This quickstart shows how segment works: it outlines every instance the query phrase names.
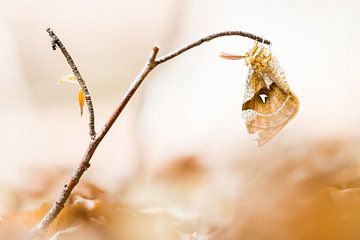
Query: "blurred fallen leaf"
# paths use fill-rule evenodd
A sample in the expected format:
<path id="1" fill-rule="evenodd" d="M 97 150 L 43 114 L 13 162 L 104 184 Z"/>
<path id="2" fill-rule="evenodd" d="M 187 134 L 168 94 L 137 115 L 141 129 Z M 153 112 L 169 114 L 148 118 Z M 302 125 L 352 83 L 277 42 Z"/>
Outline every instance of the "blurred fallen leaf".
<path id="1" fill-rule="evenodd" d="M 303 240 L 317 240 L 321 239 L 332 240 L 355 240 L 360 239 L 359 223 L 360 219 L 360 176 L 359 141 L 340 141 L 336 140 L 311 143 L 304 143 L 297 148 L 291 148 L 290 152 L 284 149 L 266 155 L 277 162 L 270 165 L 263 164 L 267 159 L 255 159 L 260 163 L 250 174 L 253 182 L 247 186 L 246 194 L 239 199 L 237 213 L 234 221 L 225 232 L 216 235 L 214 239 L 227 239 L 231 240 L 246 239 L 286 240 L 290 239 Z"/>
<path id="2" fill-rule="evenodd" d="M 164 165 L 159 171 L 154 174 L 155 180 L 164 181 L 169 181 L 176 187 L 185 194 L 186 192 L 190 192 L 195 189 L 199 189 L 199 188 L 206 180 L 208 170 L 199 160 L 197 156 L 190 155 L 188 156 L 182 157 L 178 159 L 170 161 L 169 163 Z"/>
<path id="3" fill-rule="evenodd" d="M 82 182 L 71 196 L 63 211 L 49 228 L 47 239 L 56 240 L 115 240 L 120 239 L 143 240 L 235 240 L 239 239 L 284 240 L 292 239 L 301 240 L 360 240 L 360 233 L 358 225 L 360 221 L 360 157 L 359 141 L 327 141 L 312 143 L 303 143 L 297 147 L 283 147 L 256 157 L 249 155 L 243 164 L 237 163 L 229 168 L 210 169 L 199 157 L 189 156 L 171 160 L 169 164 L 157 171 L 149 178 L 139 176 L 130 183 L 128 190 L 109 194 L 106 190 L 89 182 Z M 14 213 L 7 214 L 0 219 L 0 239 L 29 240 L 28 231 L 43 215 L 51 205 L 44 203 L 37 209 L 30 211 L 19 210 Z M 52 196 L 48 189 L 64 181 L 61 173 L 57 175 L 50 173 L 47 180 L 46 174 L 41 176 L 41 180 L 35 189 L 28 185 L 28 192 L 18 191 L 18 195 L 24 195 L 28 200 L 51 199 Z M 237 182 L 241 183 L 233 186 L 229 183 Z"/>
<path id="4" fill-rule="evenodd" d="M 54 234 L 49 240 L 59 240 L 64 238 L 64 235 L 71 234 L 72 234 L 77 230 L 79 229 L 79 226 L 74 226 L 76 227 L 71 227 L 64 230 L 59 231 Z"/>
<path id="5" fill-rule="evenodd" d="M 14 211 L 18 208 L 19 204 L 19 198 L 15 191 L 8 188 L 7 188 L 0 186 L 0 217 L 10 212 Z"/>
<path id="6" fill-rule="evenodd" d="M 68 230 L 77 226 L 81 226 L 80 230 L 85 229 L 87 225 L 92 226 L 92 228 L 106 229 L 106 227 L 113 217 L 112 213 L 115 208 L 117 208 L 117 204 L 114 205 L 99 188 L 94 185 L 88 183 L 80 185 L 81 189 L 80 189 L 72 195 L 62 211 L 57 218 L 49 228 L 46 236 L 48 237 L 52 236 L 55 239 L 63 239 L 63 236 L 69 236 L 72 231 Z M 25 235 L 41 218 L 48 210 L 50 208 L 50 204 L 46 203 L 39 208 L 31 211 L 21 211 L 11 214 L 6 215 L 1 221 L 0 228 L 0 239 L 27 239 Z M 100 234 L 103 231 L 99 231 Z"/>

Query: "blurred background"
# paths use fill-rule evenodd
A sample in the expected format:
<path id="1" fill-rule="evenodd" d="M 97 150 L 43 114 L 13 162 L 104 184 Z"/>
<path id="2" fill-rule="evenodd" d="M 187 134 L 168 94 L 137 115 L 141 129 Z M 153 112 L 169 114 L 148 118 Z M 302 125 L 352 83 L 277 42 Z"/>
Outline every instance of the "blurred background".
<path id="1" fill-rule="evenodd" d="M 148 77 L 99 147 L 92 160 L 92 166 L 83 177 L 110 192 L 117 193 L 131 185 L 124 199 L 136 207 L 181 206 L 195 212 L 207 220 L 204 225 L 222 227 L 235 223 L 229 235 L 258 239 L 265 236 L 289 237 L 277 227 L 258 233 L 250 227 L 255 219 L 262 218 L 264 226 L 268 227 L 267 221 L 284 223 L 270 213 L 274 206 L 283 206 L 290 199 L 296 200 L 300 190 L 302 199 L 312 197 L 320 190 L 354 181 L 358 178 L 360 103 L 359 99 L 360 75 L 357 66 L 360 53 L 359 2 L 355 0 L 275 1 L 154 0 L 86 1 L 14 1 L 0 0 L 0 149 L 1 155 L 0 188 L 7 193 L 13 189 L 39 189 L 49 176 L 68 176 L 80 160 L 88 142 L 88 121 L 87 110 L 81 118 L 76 100 L 77 86 L 70 84 L 58 85 L 59 79 L 71 72 L 62 54 L 58 51 L 52 51 L 46 27 L 51 27 L 69 50 L 87 83 L 94 102 L 96 126 L 98 130 L 110 115 L 125 91 L 145 63 L 153 45 L 159 45 L 161 55 L 211 33 L 228 30 L 247 31 L 271 40 L 273 52 L 284 69 L 290 86 L 300 100 L 300 110 L 296 117 L 265 146 L 257 148 L 248 135 L 241 114 L 241 108 L 247 71 L 245 64 L 240 61 L 226 61 L 218 57 L 220 52 L 243 54 L 253 46 L 253 40 L 236 37 L 225 37 L 205 44 L 159 67 Z M 7 195 L 2 193 L 3 202 L 0 214 L 19 208 Z M 52 198 L 63 183 L 63 177 L 61 181 L 54 181 Z M 283 192 L 301 185 L 295 193 Z M 241 212 L 241 219 L 234 218 L 234 213 Z M 215 191 L 218 195 L 209 200 Z M 281 211 L 282 216 L 291 211 Z M 347 239 L 357 239 L 351 234 Z"/>

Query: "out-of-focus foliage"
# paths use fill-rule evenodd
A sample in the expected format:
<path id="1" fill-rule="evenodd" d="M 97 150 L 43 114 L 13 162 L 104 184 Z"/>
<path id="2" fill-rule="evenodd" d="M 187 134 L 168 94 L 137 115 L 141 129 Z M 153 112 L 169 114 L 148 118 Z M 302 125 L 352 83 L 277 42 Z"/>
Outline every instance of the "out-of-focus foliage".
<path id="1" fill-rule="evenodd" d="M 209 168 L 194 155 L 175 160 L 158 171 L 150 174 L 141 169 L 120 192 L 106 192 L 91 183 L 81 183 L 57 219 L 51 226 L 47 234 L 47 239 L 95 239 L 182 239 L 267 239 L 282 240 L 288 239 L 309 240 L 313 239 L 342 240 L 359 239 L 360 205 L 359 151 L 357 141 L 328 142 L 305 144 L 288 148 L 284 147 L 281 152 L 270 152 L 264 157 L 249 157 L 246 163 L 219 170 Z M 0 239 L 27 239 L 26 233 L 41 217 L 49 207 L 49 203 L 40 204 L 33 210 L 23 210 L 20 202 L 37 202 L 41 199 L 48 199 L 54 182 L 63 180 L 63 174 L 44 176 L 44 183 L 33 189 L 29 187 L 17 192 L 1 190 L 1 205 L 8 204 L 12 201 L 19 203 L 14 205 L 14 211 L 2 217 L 0 227 Z M 238 183 L 235 188 L 230 186 L 233 182 Z M 274 164 L 263 164 L 270 161 Z"/>

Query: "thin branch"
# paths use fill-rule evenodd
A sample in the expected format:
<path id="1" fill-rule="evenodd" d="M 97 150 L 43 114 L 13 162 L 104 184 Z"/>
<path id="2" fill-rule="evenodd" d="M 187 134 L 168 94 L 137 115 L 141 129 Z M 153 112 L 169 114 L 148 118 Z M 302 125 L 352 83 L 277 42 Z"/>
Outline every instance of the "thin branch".
<path id="1" fill-rule="evenodd" d="M 35 227 L 30 232 L 35 236 L 44 232 L 51 223 L 52 223 L 63 208 L 72 191 L 79 181 L 84 172 L 90 167 L 90 160 L 99 142 L 91 141 L 84 155 L 84 156 L 79 165 L 73 173 L 71 177 L 68 181 L 64 186 L 60 195 L 59 196 L 45 215 Z"/>
<path id="2" fill-rule="evenodd" d="M 247 32 L 239 31 L 223 31 L 225 32 L 221 32 L 209 35 L 198 40 L 185 46 L 178 49 L 173 52 L 172 52 L 167 55 L 160 58 L 156 60 L 156 63 L 159 64 L 167 61 L 178 56 L 179 55 L 189 50 L 202 44 L 202 43 L 210 41 L 216 38 L 228 36 L 239 36 L 244 37 L 269 45 L 271 45 L 271 41 L 268 40 Z"/>
<path id="3" fill-rule="evenodd" d="M 271 44 L 270 41 L 249 33 L 238 31 L 231 31 L 216 33 L 200 39 L 156 60 L 159 51 L 159 47 L 154 47 L 146 64 L 130 86 L 111 116 L 100 131 L 96 135 L 94 128 L 94 114 L 90 95 L 82 78 L 71 57 L 61 42 L 53 32 L 51 29 L 46 29 L 52 39 L 52 46 L 55 50 L 57 45 L 61 49 L 79 82 L 79 83 L 85 94 L 88 106 L 90 118 L 90 134 L 92 138 L 79 165 L 73 173 L 67 184 L 65 184 L 61 193 L 49 210 L 36 226 L 31 231 L 33 236 L 37 236 L 45 232 L 48 227 L 55 219 L 63 208 L 72 191 L 77 184 L 84 173 L 90 166 L 90 160 L 97 147 L 110 129 L 129 101 L 141 84 L 153 69 L 154 69 L 159 65 L 178 56 L 183 53 L 191 49 L 204 43 L 220 37 L 235 35 L 245 37 L 267 44 Z"/>
<path id="4" fill-rule="evenodd" d="M 63 208 L 72 191 L 77 184 L 84 173 L 90 166 L 90 162 L 91 158 L 97 147 L 110 128 L 124 108 L 137 89 L 146 77 L 155 66 L 155 59 L 158 53 L 159 49 L 158 47 L 154 47 L 152 51 L 151 55 L 147 63 L 142 70 L 134 82 L 129 88 L 123 99 L 121 100 L 120 104 L 116 109 L 110 118 L 106 123 L 103 128 L 95 138 L 90 142 L 88 147 L 79 165 L 73 173 L 71 177 L 68 181 L 64 186 L 61 193 L 46 214 L 40 221 L 31 231 L 34 236 L 43 233 L 51 223 L 52 223 Z"/>
<path id="5" fill-rule="evenodd" d="M 156 62 L 156 57 L 159 51 L 159 47 L 154 47 L 151 53 L 148 61 L 139 74 L 135 79 L 124 95 L 119 104 L 116 108 L 115 110 L 108 120 L 104 125 L 104 126 L 99 132 L 96 137 L 96 141 L 101 141 L 112 126 L 129 101 L 143 81 L 147 76 L 159 63 Z"/>
<path id="6" fill-rule="evenodd" d="M 56 46 L 58 46 L 62 52 L 66 59 L 73 72 L 74 75 L 78 81 L 79 84 L 85 96 L 87 106 L 89 114 L 89 134 L 92 140 L 93 139 L 94 139 L 96 135 L 95 128 L 95 119 L 94 110 L 91 98 L 91 96 L 87 87 L 80 73 L 71 56 L 65 47 L 60 40 L 53 31 L 49 28 L 46 29 L 51 39 L 52 49 L 56 51 Z"/>

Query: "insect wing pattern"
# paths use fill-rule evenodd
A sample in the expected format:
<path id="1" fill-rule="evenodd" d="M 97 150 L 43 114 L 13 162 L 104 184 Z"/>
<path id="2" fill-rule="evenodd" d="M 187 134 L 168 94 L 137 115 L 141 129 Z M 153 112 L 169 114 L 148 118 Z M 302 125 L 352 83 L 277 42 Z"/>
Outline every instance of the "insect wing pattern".
<path id="1" fill-rule="evenodd" d="M 247 79 L 244 100 L 242 107 L 242 114 L 248 131 L 250 135 L 256 142 L 257 146 L 261 146 L 268 142 L 273 137 L 296 115 L 299 107 L 299 102 L 297 98 L 291 91 L 287 83 L 285 75 L 277 60 L 272 55 L 269 49 L 262 46 L 255 45 L 254 49 L 251 50 L 248 56 L 249 71 Z"/>

